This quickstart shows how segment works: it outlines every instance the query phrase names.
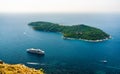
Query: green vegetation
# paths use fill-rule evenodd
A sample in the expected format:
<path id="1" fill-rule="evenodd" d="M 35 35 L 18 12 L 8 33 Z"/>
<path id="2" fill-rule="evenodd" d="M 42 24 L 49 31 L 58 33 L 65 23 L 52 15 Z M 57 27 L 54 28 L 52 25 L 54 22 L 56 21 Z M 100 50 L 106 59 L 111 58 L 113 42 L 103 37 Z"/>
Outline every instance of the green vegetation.
<path id="1" fill-rule="evenodd" d="M 78 39 L 93 40 L 102 40 L 107 39 L 111 36 L 101 30 L 97 28 L 88 26 L 83 24 L 70 26 L 65 26 L 49 22 L 31 22 L 33 23 L 28 24 L 33 27 L 33 29 L 41 31 L 54 32 L 61 32 L 65 38 L 73 38 Z"/>

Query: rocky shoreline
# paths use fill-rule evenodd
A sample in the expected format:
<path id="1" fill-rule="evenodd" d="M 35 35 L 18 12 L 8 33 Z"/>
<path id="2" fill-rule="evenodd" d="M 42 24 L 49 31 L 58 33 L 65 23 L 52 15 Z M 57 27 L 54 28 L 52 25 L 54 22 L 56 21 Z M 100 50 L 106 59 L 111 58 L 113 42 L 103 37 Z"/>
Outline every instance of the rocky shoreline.
<path id="1" fill-rule="evenodd" d="M 10 64 L 4 63 L 4 62 L 0 60 L 0 74 L 44 74 L 42 70 L 37 70 L 33 68 L 30 68 L 22 64 Z"/>
<path id="2" fill-rule="evenodd" d="M 110 35 L 108 38 L 107 38 L 99 40 L 93 40 L 81 39 L 71 38 L 62 36 L 63 39 L 74 40 L 80 40 L 90 42 L 100 42 L 105 41 L 112 38 Z"/>

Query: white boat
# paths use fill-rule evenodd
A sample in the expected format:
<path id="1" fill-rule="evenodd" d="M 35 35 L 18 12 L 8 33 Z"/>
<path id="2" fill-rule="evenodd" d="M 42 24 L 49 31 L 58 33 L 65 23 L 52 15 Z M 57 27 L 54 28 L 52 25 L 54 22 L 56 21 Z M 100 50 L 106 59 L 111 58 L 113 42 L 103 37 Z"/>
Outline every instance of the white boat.
<path id="1" fill-rule="evenodd" d="M 102 60 L 99 62 L 103 63 L 107 63 L 109 61 L 105 60 Z"/>
<path id="2" fill-rule="evenodd" d="M 39 65 L 39 63 L 31 62 L 27 62 L 27 64 L 35 65 Z"/>
<path id="3" fill-rule="evenodd" d="M 40 49 L 30 48 L 26 50 L 28 51 L 26 52 L 36 54 L 43 55 L 46 53 L 42 50 Z"/>

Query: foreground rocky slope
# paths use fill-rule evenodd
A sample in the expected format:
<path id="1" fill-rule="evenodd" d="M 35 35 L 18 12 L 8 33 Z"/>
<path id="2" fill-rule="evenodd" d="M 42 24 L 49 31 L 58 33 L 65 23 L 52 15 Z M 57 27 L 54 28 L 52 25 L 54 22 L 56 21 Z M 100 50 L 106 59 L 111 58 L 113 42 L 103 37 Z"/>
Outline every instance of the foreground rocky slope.
<path id="1" fill-rule="evenodd" d="M 31 68 L 28 67 L 24 65 L 20 64 L 11 64 L 13 65 L 9 64 L 8 64 L 0 62 L 0 74 L 44 74 L 42 70 L 38 70 Z"/>

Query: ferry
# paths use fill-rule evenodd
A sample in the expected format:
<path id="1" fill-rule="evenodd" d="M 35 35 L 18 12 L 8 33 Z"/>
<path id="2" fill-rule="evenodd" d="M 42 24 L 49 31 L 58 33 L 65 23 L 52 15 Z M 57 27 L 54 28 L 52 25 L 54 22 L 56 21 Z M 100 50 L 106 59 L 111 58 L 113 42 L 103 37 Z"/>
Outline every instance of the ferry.
<path id="1" fill-rule="evenodd" d="M 26 50 L 28 51 L 26 52 L 36 54 L 43 55 L 46 53 L 42 50 L 40 49 L 30 48 Z"/>

